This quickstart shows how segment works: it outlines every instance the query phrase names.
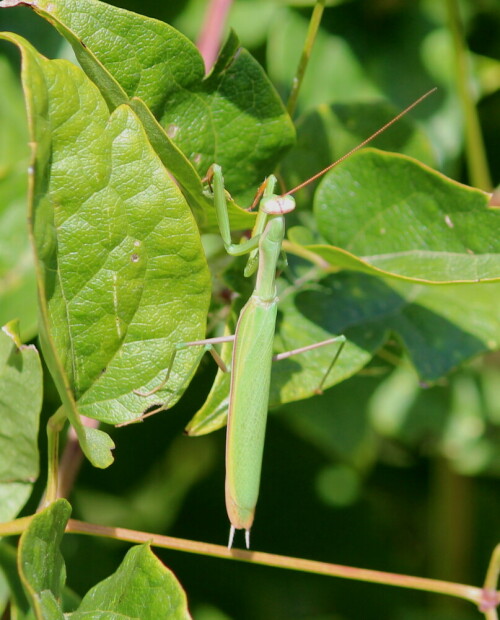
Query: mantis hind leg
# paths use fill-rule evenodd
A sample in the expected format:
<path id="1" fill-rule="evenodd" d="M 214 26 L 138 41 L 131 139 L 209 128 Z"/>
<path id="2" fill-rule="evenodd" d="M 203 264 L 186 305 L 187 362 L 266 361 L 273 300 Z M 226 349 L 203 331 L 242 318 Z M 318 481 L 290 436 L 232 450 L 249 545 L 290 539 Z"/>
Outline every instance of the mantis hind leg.
<path id="1" fill-rule="evenodd" d="M 135 394 L 142 397 L 148 397 L 158 392 L 165 387 L 169 380 L 178 352 L 188 347 L 195 346 L 201 346 L 202 348 L 200 352 L 186 376 L 187 378 L 179 391 L 183 391 L 185 385 L 199 364 L 203 356 L 207 351 L 211 353 L 212 357 L 223 372 L 229 372 L 229 370 L 217 351 L 214 347 L 214 343 L 229 342 L 234 340 L 234 335 L 215 338 L 178 344 L 174 347 L 164 379 L 155 387 L 147 392 L 142 392 L 139 390 L 134 390 Z M 132 420 L 116 425 L 119 427 L 141 421 L 163 410 L 167 410 L 174 395 L 173 393 L 162 405 Z"/>
<path id="2" fill-rule="evenodd" d="M 165 377 L 156 387 L 149 391 L 144 393 L 134 389 L 135 394 L 140 396 L 147 397 L 161 390 L 167 383 L 170 377 L 171 371 L 175 361 L 178 352 L 192 346 L 204 346 L 192 367 L 191 371 L 197 366 L 206 352 L 210 352 L 214 360 L 223 372 L 228 372 L 228 368 L 214 347 L 214 344 L 233 341 L 235 337 L 232 335 L 203 340 L 176 344 L 167 369 Z"/>
<path id="3" fill-rule="evenodd" d="M 337 360 L 345 344 L 346 340 L 345 336 L 341 335 L 303 347 L 278 354 L 273 357 L 273 361 L 277 361 L 289 358 L 295 355 L 302 353 L 335 343 L 340 343 L 340 344 L 335 353 L 332 360 L 327 369 L 318 386 L 315 390 L 315 393 L 320 394 L 322 393 L 324 384 L 326 380 Z"/>

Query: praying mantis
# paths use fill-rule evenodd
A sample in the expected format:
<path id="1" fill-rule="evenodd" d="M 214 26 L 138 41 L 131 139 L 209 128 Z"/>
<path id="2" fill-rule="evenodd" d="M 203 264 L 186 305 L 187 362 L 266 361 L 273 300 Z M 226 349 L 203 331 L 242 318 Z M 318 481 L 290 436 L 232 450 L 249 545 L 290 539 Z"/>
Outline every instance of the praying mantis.
<path id="1" fill-rule="evenodd" d="M 246 548 L 250 547 L 250 530 L 252 526 L 259 492 L 270 386 L 271 366 L 272 362 L 324 346 L 337 345 L 331 361 L 317 389 L 319 394 L 346 341 L 342 334 L 295 350 L 273 355 L 273 343 L 276 325 L 278 302 L 276 286 L 276 273 L 285 234 L 285 215 L 295 209 L 295 202 L 291 194 L 318 178 L 371 141 L 432 93 L 434 88 L 419 98 L 368 138 L 332 164 L 286 194 L 275 195 L 276 179 L 272 174 L 264 183 L 255 225 L 250 238 L 238 244 L 232 243 L 222 169 L 214 163 L 211 171 L 214 201 L 220 232 L 227 253 L 234 256 L 249 254 L 245 275 L 250 276 L 257 270 L 255 289 L 240 313 L 234 335 L 176 344 L 164 380 L 148 393 L 134 392 L 141 396 L 148 396 L 162 389 L 168 381 L 177 353 L 187 347 L 202 346 L 196 365 L 206 351 L 210 352 L 222 370 L 231 372 L 226 445 L 226 470 L 225 493 L 226 509 L 230 521 L 229 548 L 231 548 L 236 530 L 244 529 Z M 227 368 L 213 345 L 224 342 L 233 342 L 233 354 L 231 368 Z M 143 415 L 140 420 L 168 407 L 168 403 Z"/>

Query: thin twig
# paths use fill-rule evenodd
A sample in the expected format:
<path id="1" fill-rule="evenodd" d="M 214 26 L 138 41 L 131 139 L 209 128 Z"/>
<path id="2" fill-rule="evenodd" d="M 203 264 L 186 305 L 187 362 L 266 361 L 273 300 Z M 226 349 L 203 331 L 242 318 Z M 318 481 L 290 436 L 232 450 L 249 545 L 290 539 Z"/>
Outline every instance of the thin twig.
<path id="1" fill-rule="evenodd" d="M 292 89 L 287 104 L 287 110 L 290 116 L 293 116 L 296 107 L 298 96 L 304 77 L 322 17 L 325 5 L 325 0 L 317 0 L 314 7 L 302 53 L 295 76 L 292 83 Z"/>
<path id="2" fill-rule="evenodd" d="M 493 186 L 488 164 L 480 125 L 476 107 L 472 97 L 470 86 L 471 79 L 470 60 L 464 37 L 459 8 L 457 0 L 447 0 L 446 4 L 447 8 L 450 30 L 454 47 L 456 80 L 465 120 L 466 150 L 466 158 L 471 182 L 474 186 L 487 191 L 491 191 Z"/>
<path id="3" fill-rule="evenodd" d="M 408 588 L 449 595 L 467 600 L 479 606 L 483 603 L 484 589 L 467 585 L 437 580 L 345 566 L 260 552 L 229 549 L 224 546 L 164 536 L 120 528 L 102 526 L 70 519 L 66 529 L 67 533 L 73 533 L 109 537 L 135 543 L 150 543 L 155 546 L 192 553 L 288 569 L 349 579 Z"/>

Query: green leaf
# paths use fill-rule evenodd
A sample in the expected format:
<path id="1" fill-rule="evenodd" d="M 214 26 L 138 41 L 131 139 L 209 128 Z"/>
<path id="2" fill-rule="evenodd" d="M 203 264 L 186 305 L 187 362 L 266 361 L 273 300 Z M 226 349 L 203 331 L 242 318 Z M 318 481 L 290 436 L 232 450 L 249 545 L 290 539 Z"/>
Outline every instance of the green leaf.
<path id="1" fill-rule="evenodd" d="M 293 349 L 342 332 L 349 340 L 325 386 L 329 386 L 360 369 L 363 358 L 367 361 L 386 341 L 391 332 L 403 344 L 422 380 L 434 381 L 473 356 L 498 348 L 500 344 L 500 323 L 496 306 L 492 302 L 500 292 L 499 284 L 486 284 L 468 285 L 466 296 L 462 285 L 433 286 L 417 285 L 398 280 L 378 278 L 348 271 L 322 279 L 316 289 L 300 291 L 286 298 L 280 307 L 284 315 L 278 332 L 286 343 L 286 349 Z M 326 368 L 331 355 L 324 348 L 277 363 L 284 380 L 280 395 L 280 401 L 295 400 L 293 387 L 303 373 L 310 371 L 310 364 L 305 357 L 314 352 L 318 358 L 318 370 Z M 307 338 L 307 332 L 312 332 L 312 327 L 323 330 L 322 338 Z M 293 377 L 285 384 L 285 373 Z"/>
<path id="2" fill-rule="evenodd" d="M 171 571 L 166 568 L 151 551 L 148 544 L 134 547 L 128 551 L 121 565 L 113 575 L 95 586 L 87 593 L 77 611 L 69 616 L 72 620 L 94 619 L 98 618 L 107 620 L 131 618 L 145 620 L 163 618 L 178 620 L 191 618 L 187 608 L 186 596 L 181 586 Z"/>
<path id="3" fill-rule="evenodd" d="M 66 500 L 60 499 L 41 512 L 35 515 L 20 539 L 18 563 L 21 577 L 24 587 L 37 619 L 42 620 L 63 619 L 63 614 L 60 602 L 62 590 L 66 577 L 64 560 L 60 552 L 60 544 L 71 512 L 71 508 Z"/>
<path id="4" fill-rule="evenodd" d="M 35 347 L 22 345 L 16 323 L 11 323 L 0 329 L 0 455 L 0 521 L 8 521 L 16 516 L 30 495 L 33 485 L 39 474 L 38 432 L 40 415 L 42 404 L 43 382 L 42 369 L 39 355 Z"/>
<path id="5" fill-rule="evenodd" d="M 17 318 L 20 322 L 24 341 L 34 336 L 36 332 L 36 287 L 32 256 L 29 244 L 26 220 L 27 200 L 27 190 L 26 173 L 29 155 L 26 121 L 21 91 L 11 68 L 4 58 L 0 58 L 0 83 L 2 87 L 0 93 L 0 161 L 0 325 Z"/>
<path id="6" fill-rule="evenodd" d="M 175 343 L 203 338 L 209 298 L 209 275 L 196 224 L 180 192 L 151 147 L 139 120 L 128 106 L 120 106 L 111 114 L 95 85 L 78 68 L 66 61 L 45 59 L 19 36 L 3 35 L 20 47 L 23 59 L 23 81 L 33 135 L 30 140 L 37 145 L 33 180 L 32 221 L 41 303 L 42 347 L 67 412 L 89 459 L 100 468 L 110 464 L 112 441 L 101 431 L 83 428 L 78 413 L 109 423 L 120 423 L 135 419 L 149 406 L 170 400 L 173 405 L 192 374 L 196 351 L 183 352 L 164 391 L 145 399 L 132 392 L 157 386 L 163 378 Z"/>
<path id="7" fill-rule="evenodd" d="M 210 433 L 221 428 L 226 425 L 229 402 L 229 395 L 231 379 L 231 372 L 225 372 L 218 368 L 215 378 L 209 393 L 203 405 L 196 413 L 185 428 L 185 433 L 191 436 L 198 436 Z M 235 333 L 238 316 L 244 304 L 244 300 L 240 296 L 233 301 L 224 330 L 224 336 L 231 335 Z M 227 368 L 231 368 L 233 348 L 233 342 L 227 342 L 222 344 L 220 351 L 220 355 Z"/>
<path id="8" fill-rule="evenodd" d="M 500 323 L 497 306 L 491 302 L 500 296 L 500 285 L 496 283 L 467 285 L 467 296 L 462 285 L 419 285 L 391 278 L 380 278 L 357 272 L 345 272 L 329 276 L 300 290 L 293 290 L 281 295 L 274 349 L 278 352 L 296 349 L 342 334 L 347 338 L 346 345 L 324 384 L 326 389 L 358 373 L 387 342 L 394 335 L 407 353 L 422 381 L 433 382 L 473 357 L 500 347 Z M 270 407 L 307 398 L 315 393 L 339 345 L 332 344 L 273 363 L 270 398 Z M 222 375 L 216 381 L 206 403 L 189 424 L 188 434 L 203 434 L 224 426 L 226 421 L 229 389 L 229 380 Z M 259 378 L 255 376 L 255 390 L 259 389 Z"/>
<path id="9" fill-rule="evenodd" d="M 500 279 L 500 240 L 492 232 L 500 227 L 500 211 L 488 207 L 489 196 L 483 192 L 457 183 L 404 156 L 384 153 L 368 149 L 354 156 L 326 175 L 316 193 L 314 209 L 319 231 L 331 246 L 307 246 L 333 266 L 373 273 L 392 275 L 410 280 L 430 283 L 495 281 Z"/>
<path id="10" fill-rule="evenodd" d="M 116 107 L 134 97 L 141 99 L 150 109 L 166 133 L 188 158 L 199 174 L 204 175 L 215 161 L 224 168 L 228 189 L 240 199 L 250 200 L 257 185 L 273 168 L 281 156 L 294 140 L 293 126 L 280 100 L 262 69 L 247 51 L 241 48 L 236 37 L 231 35 L 210 75 L 205 78 L 203 61 L 195 46 L 183 35 L 167 24 L 93 0 L 20 1 L 0 3 L 3 7 L 26 4 L 52 23 L 71 44 L 82 67 L 99 88 L 111 107 Z M 179 162 L 179 169 L 172 164 L 180 156 L 172 154 L 169 168 L 184 187 L 194 187 L 196 180 L 182 176 L 189 171 L 186 162 Z M 196 197 L 189 189 L 190 198 Z"/>

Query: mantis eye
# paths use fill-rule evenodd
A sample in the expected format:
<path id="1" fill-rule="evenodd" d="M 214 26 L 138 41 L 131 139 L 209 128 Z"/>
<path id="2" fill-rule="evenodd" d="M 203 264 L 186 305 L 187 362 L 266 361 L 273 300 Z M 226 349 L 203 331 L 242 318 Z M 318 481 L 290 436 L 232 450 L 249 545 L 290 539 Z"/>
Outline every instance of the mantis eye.
<path id="1" fill-rule="evenodd" d="M 263 199 L 262 210 L 266 213 L 270 215 L 280 215 L 288 213 L 295 209 L 295 201 L 293 197 L 289 195 L 281 196 L 275 195 L 268 198 Z"/>

